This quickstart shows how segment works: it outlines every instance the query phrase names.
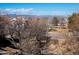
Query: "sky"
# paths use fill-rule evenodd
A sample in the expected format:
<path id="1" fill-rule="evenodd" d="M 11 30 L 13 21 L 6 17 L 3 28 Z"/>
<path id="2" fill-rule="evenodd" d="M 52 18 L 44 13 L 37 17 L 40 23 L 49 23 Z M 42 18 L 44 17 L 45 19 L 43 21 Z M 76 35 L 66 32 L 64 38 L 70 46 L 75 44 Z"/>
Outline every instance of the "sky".
<path id="1" fill-rule="evenodd" d="M 23 14 L 28 15 L 71 15 L 73 13 L 79 13 L 79 3 L 0 3 L 0 12 L 3 14 L 14 14 L 17 13 L 15 14 L 25 15 Z"/>

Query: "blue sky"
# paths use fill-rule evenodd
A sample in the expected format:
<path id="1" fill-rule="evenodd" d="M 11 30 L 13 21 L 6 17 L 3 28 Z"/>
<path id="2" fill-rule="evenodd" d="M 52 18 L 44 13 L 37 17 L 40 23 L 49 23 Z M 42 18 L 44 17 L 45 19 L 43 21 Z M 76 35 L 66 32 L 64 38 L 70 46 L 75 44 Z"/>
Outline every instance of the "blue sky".
<path id="1" fill-rule="evenodd" d="M 77 3 L 0 3 L 0 10 L 2 11 L 6 11 L 3 13 L 8 12 L 6 13 L 11 13 L 24 14 L 37 15 L 71 15 L 72 13 L 79 12 L 79 4 Z"/>

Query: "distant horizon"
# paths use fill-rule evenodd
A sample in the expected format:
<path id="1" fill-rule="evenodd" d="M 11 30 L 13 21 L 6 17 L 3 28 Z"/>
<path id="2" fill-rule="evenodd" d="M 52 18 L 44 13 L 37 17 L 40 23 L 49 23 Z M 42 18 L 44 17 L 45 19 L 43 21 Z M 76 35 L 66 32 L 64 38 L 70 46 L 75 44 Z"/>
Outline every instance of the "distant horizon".
<path id="1" fill-rule="evenodd" d="M 55 15 L 66 16 L 70 15 L 74 13 L 79 13 L 79 3 L 0 3 L 0 15 L 3 14 L 1 15 L 11 14 L 24 15 L 39 15 L 37 16 L 42 15 Z"/>
<path id="2" fill-rule="evenodd" d="M 29 15 L 25 14 L 27 15 L 21 15 L 11 14 L 8 14 L 4 15 L 0 15 L 1 16 L 47 16 L 58 17 L 58 16 L 61 17 L 61 16 L 65 17 L 72 16 L 70 15 Z"/>

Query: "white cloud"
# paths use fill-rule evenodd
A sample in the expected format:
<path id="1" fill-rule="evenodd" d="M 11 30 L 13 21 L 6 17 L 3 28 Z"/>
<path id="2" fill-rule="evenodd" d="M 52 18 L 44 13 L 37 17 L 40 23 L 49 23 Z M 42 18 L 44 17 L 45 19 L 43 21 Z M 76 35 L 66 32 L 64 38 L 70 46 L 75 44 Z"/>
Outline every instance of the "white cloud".
<path id="1" fill-rule="evenodd" d="M 33 8 L 18 8 L 16 9 L 6 8 L 2 10 L 1 9 L 2 13 L 4 12 L 6 14 L 15 14 L 22 15 L 27 14 L 31 14 L 33 10 Z"/>
<path id="2" fill-rule="evenodd" d="M 33 10 L 33 8 L 27 8 L 29 9 L 22 8 L 20 9 L 16 9 L 16 14 L 31 14 Z"/>

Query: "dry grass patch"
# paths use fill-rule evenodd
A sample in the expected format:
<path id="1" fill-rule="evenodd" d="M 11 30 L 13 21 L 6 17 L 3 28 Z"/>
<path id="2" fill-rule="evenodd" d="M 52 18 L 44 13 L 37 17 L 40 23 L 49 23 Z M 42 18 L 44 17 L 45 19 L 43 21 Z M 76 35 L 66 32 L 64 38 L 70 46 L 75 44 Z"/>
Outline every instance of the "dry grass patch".
<path id="1" fill-rule="evenodd" d="M 65 39 L 60 40 L 62 39 L 56 40 L 50 40 L 50 42 L 48 44 L 48 53 L 50 54 L 63 55 L 68 55 L 79 54 L 79 40 L 78 42 L 79 39 L 76 38 L 71 36 L 72 37 L 66 36 L 65 35 Z"/>

